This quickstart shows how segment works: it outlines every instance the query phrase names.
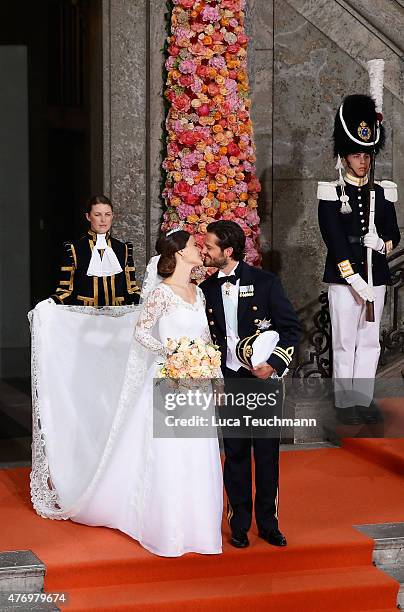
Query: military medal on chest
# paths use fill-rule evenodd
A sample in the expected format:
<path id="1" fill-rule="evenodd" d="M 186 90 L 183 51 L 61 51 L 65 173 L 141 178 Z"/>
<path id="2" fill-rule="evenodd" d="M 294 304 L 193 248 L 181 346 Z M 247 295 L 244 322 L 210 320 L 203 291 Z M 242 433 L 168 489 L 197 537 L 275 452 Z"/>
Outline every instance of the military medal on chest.
<path id="1" fill-rule="evenodd" d="M 230 296 L 230 291 L 232 283 L 231 283 L 227 281 L 224 286 L 225 290 L 225 294 L 226 296 Z"/>

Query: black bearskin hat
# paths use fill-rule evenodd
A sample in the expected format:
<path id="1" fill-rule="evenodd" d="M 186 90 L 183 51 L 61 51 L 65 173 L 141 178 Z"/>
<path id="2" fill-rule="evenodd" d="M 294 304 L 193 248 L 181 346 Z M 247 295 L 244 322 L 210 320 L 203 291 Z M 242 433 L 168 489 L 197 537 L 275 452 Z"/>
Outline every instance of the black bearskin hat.
<path id="1" fill-rule="evenodd" d="M 376 154 L 383 148 L 385 137 L 384 128 L 381 123 L 376 120 L 381 119 L 377 114 L 375 108 L 375 102 L 370 96 L 358 94 L 346 96 L 335 116 L 334 130 L 333 134 L 334 148 L 334 157 L 340 156 L 345 157 L 346 155 L 361 152 L 372 153 L 374 150 Z M 374 130 L 377 122 L 376 134 Z"/>

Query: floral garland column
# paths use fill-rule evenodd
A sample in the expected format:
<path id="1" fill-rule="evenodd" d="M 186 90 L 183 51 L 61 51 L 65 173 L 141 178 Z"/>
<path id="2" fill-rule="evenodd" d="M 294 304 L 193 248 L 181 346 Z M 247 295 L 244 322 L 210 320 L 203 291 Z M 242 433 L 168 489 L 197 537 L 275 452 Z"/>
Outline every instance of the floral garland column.
<path id="1" fill-rule="evenodd" d="M 253 141 L 246 57 L 248 40 L 244 30 L 244 17 L 245 0 L 173 0 L 171 15 L 171 34 L 168 38 L 168 57 L 166 64 L 168 75 L 165 95 L 170 104 L 166 124 L 168 136 L 166 157 L 163 166 L 167 174 L 163 195 L 166 205 L 162 228 L 165 232 L 181 223 L 201 243 L 208 224 L 214 220 L 223 219 L 236 221 L 246 233 L 246 262 L 258 266 L 260 262 L 259 235 L 259 217 L 257 213 L 257 200 L 261 185 L 255 173 L 255 147 Z"/>

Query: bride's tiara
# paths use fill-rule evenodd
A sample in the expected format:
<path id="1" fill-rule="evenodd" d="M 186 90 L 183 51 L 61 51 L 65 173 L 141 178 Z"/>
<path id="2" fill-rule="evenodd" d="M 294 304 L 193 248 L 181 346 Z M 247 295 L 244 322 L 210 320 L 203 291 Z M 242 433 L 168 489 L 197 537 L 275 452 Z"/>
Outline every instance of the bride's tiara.
<path id="1" fill-rule="evenodd" d="M 166 237 L 167 237 L 172 234 L 176 232 L 184 230 L 183 229 L 183 224 L 177 227 L 172 229 L 166 233 Z"/>

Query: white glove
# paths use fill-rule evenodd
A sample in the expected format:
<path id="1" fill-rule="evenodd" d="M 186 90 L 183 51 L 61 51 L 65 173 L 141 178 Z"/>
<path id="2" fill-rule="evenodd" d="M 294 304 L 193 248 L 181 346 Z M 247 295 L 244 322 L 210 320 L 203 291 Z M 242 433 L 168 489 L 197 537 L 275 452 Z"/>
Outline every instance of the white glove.
<path id="1" fill-rule="evenodd" d="M 383 252 L 385 248 L 385 244 L 383 240 L 379 237 L 377 233 L 367 233 L 363 238 L 363 243 L 365 247 L 370 248 L 378 252 Z"/>
<path id="2" fill-rule="evenodd" d="M 373 288 L 369 286 L 367 282 L 357 273 L 349 276 L 345 279 L 352 287 L 361 298 L 365 301 L 374 302 L 374 295 Z"/>

